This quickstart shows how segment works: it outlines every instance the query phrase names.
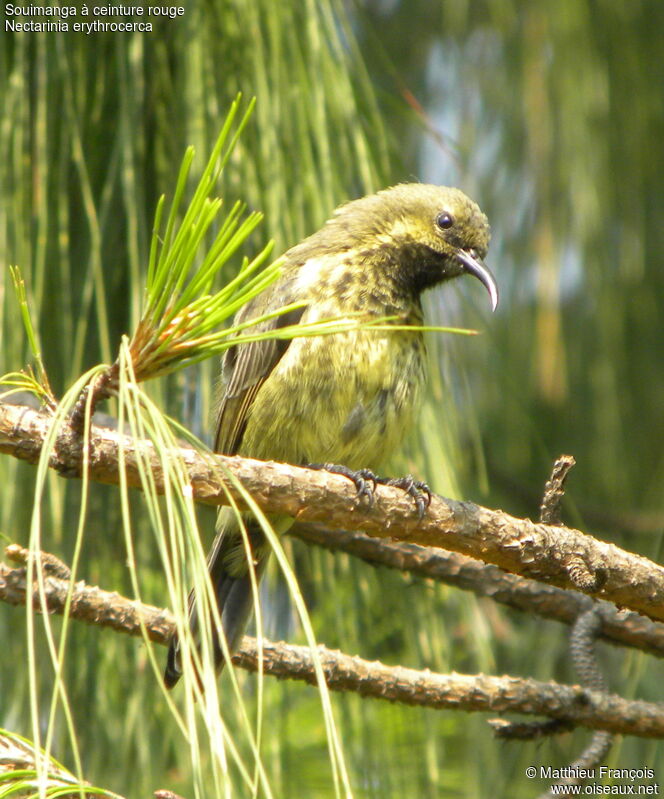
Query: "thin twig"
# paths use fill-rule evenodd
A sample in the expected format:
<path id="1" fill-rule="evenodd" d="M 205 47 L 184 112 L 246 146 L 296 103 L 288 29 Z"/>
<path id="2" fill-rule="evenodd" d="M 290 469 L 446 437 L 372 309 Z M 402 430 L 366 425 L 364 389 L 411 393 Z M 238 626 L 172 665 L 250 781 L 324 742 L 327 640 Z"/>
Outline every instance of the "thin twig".
<path id="1" fill-rule="evenodd" d="M 578 614 L 572 627 L 569 646 L 571 658 L 582 686 L 601 693 L 607 693 L 607 684 L 596 657 L 595 642 L 603 626 L 601 608 L 594 603 Z M 568 769 L 570 775 L 556 782 L 539 799 L 548 799 L 561 794 L 561 789 L 583 784 L 588 780 L 584 775 L 605 759 L 612 746 L 614 735 L 604 730 L 595 730 L 589 743 Z M 545 487 L 544 497 L 540 509 L 540 521 L 561 525 L 561 505 L 564 494 L 564 484 L 569 471 L 576 464 L 573 456 L 563 455 L 555 462 L 551 476 Z M 582 558 L 574 557 L 567 560 L 570 577 L 581 590 L 594 590 L 596 575 L 589 570 Z"/>
<path id="2" fill-rule="evenodd" d="M 540 507 L 540 522 L 558 526 L 561 522 L 561 505 L 564 494 L 564 485 L 569 472 L 576 462 L 573 456 L 569 455 L 562 455 L 555 461 L 551 475 L 545 486 L 544 493 Z"/>
<path id="3" fill-rule="evenodd" d="M 90 395 L 90 415 L 94 414 L 97 404 L 112 395 L 117 388 L 119 366 L 116 362 L 94 378 L 84 387 L 75 404 L 70 415 L 69 420 L 73 431 L 80 435 L 83 431 L 87 403 Z"/>

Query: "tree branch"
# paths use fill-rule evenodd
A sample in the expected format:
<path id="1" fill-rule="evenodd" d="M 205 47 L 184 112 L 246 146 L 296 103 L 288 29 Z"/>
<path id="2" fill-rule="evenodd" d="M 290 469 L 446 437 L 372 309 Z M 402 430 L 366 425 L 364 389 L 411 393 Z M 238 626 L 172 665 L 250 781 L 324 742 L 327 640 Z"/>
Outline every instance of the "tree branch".
<path id="1" fill-rule="evenodd" d="M 370 537 L 362 533 L 344 530 L 331 530 L 321 525 L 307 524 L 296 524 L 287 532 L 290 536 L 335 551 L 339 550 L 359 558 L 370 564 L 402 571 L 422 578 L 435 580 L 491 599 L 514 609 L 571 625 L 581 613 L 591 606 L 593 600 L 577 591 L 563 589 L 510 573 L 467 556 L 437 548 Z M 598 638 L 613 644 L 633 647 L 658 657 L 664 657 L 664 623 L 652 621 L 639 613 L 617 609 L 613 604 L 600 600 L 596 606 L 603 623 Z"/>
<path id="2" fill-rule="evenodd" d="M 438 709 L 442 708 L 471 711 L 513 712 L 531 715 L 544 715 L 594 729 L 655 738 L 664 737 L 664 705 L 625 700 L 617 696 L 568 685 L 504 676 L 441 674 L 372 662 L 319 646 L 318 650 L 329 688 L 336 691 L 355 692 L 363 696 Z M 136 636 L 141 636 L 141 625 L 145 626 L 149 638 L 156 643 L 167 645 L 174 629 L 174 621 L 169 611 L 140 603 L 86 584 L 81 581 L 74 585 L 70 613 L 72 618 Z M 316 679 L 310 650 L 306 647 L 263 640 L 263 672 L 270 675 L 315 684 Z M 26 604 L 26 568 L 13 568 L 0 562 L 0 600 L 16 605 Z M 44 586 L 48 612 L 62 613 L 70 583 L 45 569 Z M 259 652 L 256 640 L 246 636 L 232 662 L 245 669 L 254 671 L 259 668 Z M 13 545 L 7 553 L 14 560 L 26 560 L 29 552 Z M 31 592 L 33 607 L 42 610 L 36 581 Z"/>
<path id="3" fill-rule="evenodd" d="M 434 495 L 424 517 L 420 520 L 411 498 L 397 488 L 377 485 L 374 505 L 358 502 L 353 484 L 342 476 L 283 464 L 217 455 L 206 457 L 190 449 L 179 448 L 172 455 L 180 457 L 188 470 L 193 497 L 199 502 L 211 505 L 228 504 L 227 491 L 242 504 L 238 490 L 223 481 L 224 469 L 234 475 L 264 511 L 289 515 L 299 521 L 321 522 L 334 529 L 357 529 L 377 538 L 391 537 L 423 545 L 450 549 L 496 565 L 509 572 L 517 573 L 565 588 L 575 588 L 633 610 L 660 621 L 664 620 L 664 567 L 646 559 L 568 527 L 539 524 L 467 502 L 459 502 Z M 94 426 L 90 436 L 89 475 L 96 481 L 115 484 L 119 481 L 118 444 L 121 437 L 125 451 L 126 476 L 129 486 L 141 488 L 139 461 L 149 463 L 158 492 L 163 490 L 163 470 L 152 444 Z M 0 451 L 36 463 L 53 417 L 26 407 L 0 403 Z M 81 438 L 70 426 L 62 429 L 49 465 L 68 478 L 80 476 L 82 460 Z"/>

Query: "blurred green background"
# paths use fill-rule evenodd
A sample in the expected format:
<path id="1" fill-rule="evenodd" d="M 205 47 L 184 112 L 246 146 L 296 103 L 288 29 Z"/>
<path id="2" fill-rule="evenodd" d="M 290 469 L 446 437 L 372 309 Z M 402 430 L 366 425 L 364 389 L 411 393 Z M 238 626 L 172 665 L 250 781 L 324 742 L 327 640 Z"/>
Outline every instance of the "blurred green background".
<path id="1" fill-rule="evenodd" d="M 253 247 L 274 237 L 278 252 L 314 230 L 338 203 L 396 182 L 414 180 L 460 186 L 478 201 L 491 220 L 494 236 L 487 261 L 501 285 L 501 305 L 493 317 L 476 285 L 447 288 L 427 298 L 430 322 L 477 327 L 482 336 L 431 338 L 432 385 L 420 423 L 392 472 L 411 470 L 441 492 L 533 517 L 554 457 L 568 451 L 579 462 L 568 483 L 567 521 L 653 559 L 661 559 L 664 519 L 664 5 L 654 0 L 528 0 L 379 0 L 346 4 L 332 0 L 190 0 L 183 18 L 158 21 L 152 34 L 5 33 L 0 40 L 0 373 L 24 366 L 29 356 L 8 274 L 9 263 L 21 266 L 39 322 L 45 362 L 57 393 L 94 362 L 112 360 L 120 336 L 137 321 L 154 206 L 161 192 L 171 192 L 185 146 L 194 144 L 200 170 L 236 91 L 258 98 L 257 108 L 219 188 L 229 203 L 239 198 L 267 214 Z M 367 658 L 440 671 L 503 673 L 574 682 L 566 651 L 566 630 L 474 596 L 290 542 L 289 548 L 321 642 Z M 356 797 L 533 797 L 545 786 L 524 776 L 527 765 L 567 766 L 589 738 L 583 731 L 538 744 L 499 744 L 480 715 L 403 708 L 347 695 L 332 698 Z M 66 678 L 87 778 L 128 796 L 147 795 L 159 786 L 194 796 L 189 751 L 158 691 L 141 642 L 77 625 L 70 633 Z M 334 796 L 318 695 L 314 688 L 266 680 L 264 760 L 276 797 Z M 93 486 L 81 576 L 107 589 L 131 592 L 115 490 Z M 0 606 L 0 726 L 31 735 L 24 611 Z M 205 438 L 217 364 L 209 363 L 150 388 L 163 408 Z M 35 470 L 5 457 L 0 462 L 0 531 L 9 541 L 27 542 Z M 660 699 L 661 665 L 637 653 L 601 647 L 612 690 L 628 697 Z M 42 519 L 45 550 L 70 557 L 81 487 L 52 476 Z M 137 555 L 145 598 L 162 605 L 165 595 L 152 537 L 135 496 Z M 268 635 L 303 640 L 277 576 L 266 581 Z M 608 762 L 626 768 L 651 767 L 664 780 L 664 759 L 655 741 L 618 740 Z M 37 676 L 38 693 L 47 707 L 53 676 L 45 658 Z M 65 733 L 56 738 L 55 755 L 66 761 L 72 754 Z M 246 789 L 232 772 L 227 795 L 246 796 Z M 250 706 L 256 684 L 247 676 L 242 687 Z"/>

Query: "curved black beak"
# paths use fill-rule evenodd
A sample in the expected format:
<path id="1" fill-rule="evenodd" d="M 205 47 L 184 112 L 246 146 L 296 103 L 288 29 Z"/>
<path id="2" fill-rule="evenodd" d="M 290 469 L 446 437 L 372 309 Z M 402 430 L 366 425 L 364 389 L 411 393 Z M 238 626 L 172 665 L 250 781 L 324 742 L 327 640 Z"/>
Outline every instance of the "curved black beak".
<path id="1" fill-rule="evenodd" d="M 456 254 L 458 259 L 462 264 L 465 272 L 474 276 L 483 284 L 489 293 L 492 309 L 494 312 L 497 306 L 499 297 L 497 284 L 492 274 L 482 261 L 474 249 L 465 250 L 460 248 Z"/>

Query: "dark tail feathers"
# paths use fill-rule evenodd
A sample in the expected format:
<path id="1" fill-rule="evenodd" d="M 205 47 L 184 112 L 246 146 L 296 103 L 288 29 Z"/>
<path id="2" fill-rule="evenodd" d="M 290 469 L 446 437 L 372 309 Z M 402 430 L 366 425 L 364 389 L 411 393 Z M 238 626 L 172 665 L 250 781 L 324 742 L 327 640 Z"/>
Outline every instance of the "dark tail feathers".
<path id="1" fill-rule="evenodd" d="M 221 533 L 213 545 L 208 561 L 208 565 L 221 621 L 221 625 L 230 653 L 234 652 L 242 637 L 253 610 L 254 600 L 251 584 L 251 576 L 245 565 L 245 573 L 238 576 L 231 576 L 225 568 L 231 548 L 239 545 L 244 551 L 244 546 L 239 534 L 228 530 Z M 172 688 L 182 676 L 182 666 L 179 639 L 176 631 L 171 639 L 164 676 L 164 682 L 167 688 Z M 259 546 L 253 546 L 255 535 L 250 535 L 253 550 L 256 554 L 255 568 L 256 580 L 260 581 L 266 565 L 269 552 Z M 211 619 L 211 628 L 213 632 L 213 648 L 215 668 L 219 673 L 224 665 L 225 660 L 219 636 Z M 189 624 L 193 636 L 196 640 L 199 634 L 198 613 L 194 592 L 189 595 Z M 246 557 L 243 550 L 241 556 L 246 563 Z M 234 571 L 239 571 L 236 562 Z"/>

